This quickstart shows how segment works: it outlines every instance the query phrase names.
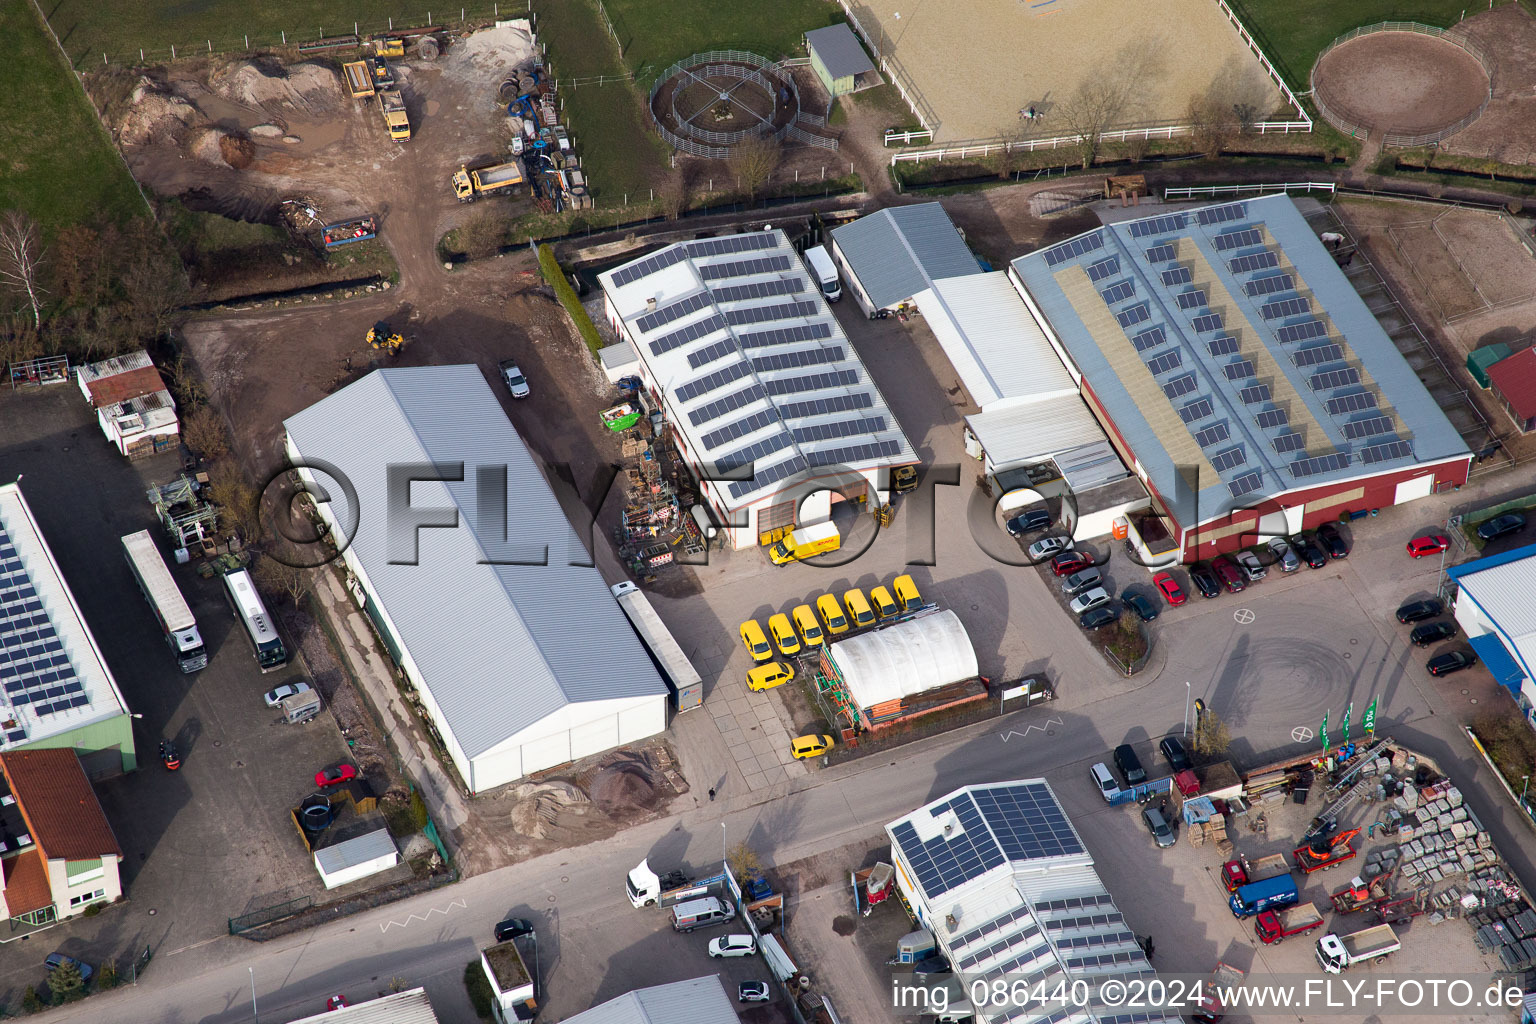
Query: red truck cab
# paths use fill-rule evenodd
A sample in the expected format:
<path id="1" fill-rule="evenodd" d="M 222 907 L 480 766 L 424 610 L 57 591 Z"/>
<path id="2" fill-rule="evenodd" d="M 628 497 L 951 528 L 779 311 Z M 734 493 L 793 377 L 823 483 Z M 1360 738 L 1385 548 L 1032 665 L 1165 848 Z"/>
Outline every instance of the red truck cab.
<path id="1" fill-rule="evenodd" d="M 1234 893 L 1240 888 L 1249 883 L 1248 876 L 1241 859 L 1234 859 L 1225 863 L 1222 868 L 1222 879 L 1228 893 Z"/>

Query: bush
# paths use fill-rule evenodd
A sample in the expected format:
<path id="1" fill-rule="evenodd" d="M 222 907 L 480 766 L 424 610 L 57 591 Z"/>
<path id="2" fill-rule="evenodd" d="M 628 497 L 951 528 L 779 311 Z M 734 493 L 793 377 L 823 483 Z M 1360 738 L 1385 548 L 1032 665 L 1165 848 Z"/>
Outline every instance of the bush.
<path id="1" fill-rule="evenodd" d="M 469 961 L 464 971 L 464 983 L 471 1003 L 478 1017 L 485 1020 L 492 1019 L 492 993 L 489 981 L 486 977 L 480 959 Z"/>
<path id="2" fill-rule="evenodd" d="M 82 912 L 81 916 L 87 918 L 97 916 L 106 905 L 104 902 L 95 902 L 88 905 Z"/>
<path id="3" fill-rule="evenodd" d="M 545 244 L 538 248 L 540 267 L 546 281 L 554 290 L 557 298 L 566 310 L 594 357 L 605 344 L 559 265 L 549 245 Z"/>
<path id="4" fill-rule="evenodd" d="M 417 830 L 421 831 L 425 829 L 430 820 L 429 812 L 419 791 L 414 789 L 411 792 L 410 805 L 412 820 Z"/>
<path id="5" fill-rule="evenodd" d="M 119 981 L 118 972 L 114 962 L 108 961 L 101 966 L 96 976 L 97 980 L 96 984 L 98 989 L 103 991 L 115 988 Z M 99 903 L 92 906 L 100 906 Z"/>
<path id="6" fill-rule="evenodd" d="M 25 990 L 22 1001 L 22 1007 L 25 1013 L 35 1013 L 39 1011 L 43 1008 L 43 1003 L 37 992 L 35 987 L 28 985 Z"/>

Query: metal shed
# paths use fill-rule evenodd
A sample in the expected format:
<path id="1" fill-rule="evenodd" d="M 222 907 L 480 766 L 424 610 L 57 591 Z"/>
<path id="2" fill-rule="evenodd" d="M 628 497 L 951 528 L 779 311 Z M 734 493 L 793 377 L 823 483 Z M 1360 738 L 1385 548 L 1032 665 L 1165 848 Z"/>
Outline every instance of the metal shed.
<path id="1" fill-rule="evenodd" d="M 902 621 L 888 627 L 832 644 L 827 654 L 857 705 L 868 708 L 979 675 L 976 654 L 962 623 L 954 612 L 946 609 Z"/>
<path id="2" fill-rule="evenodd" d="M 848 24 L 839 23 L 805 33 L 805 37 L 811 65 L 823 85 L 833 98 L 878 84 L 880 79 L 875 67 Z"/>
<path id="3" fill-rule="evenodd" d="M 1486 390 L 1492 385 L 1487 372 L 1489 367 L 1509 357 L 1512 353 L 1508 345 L 1503 343 L 1494 343 L 1473 350 L 1467 357 L 1466 368 L 1480 387 Z"/>
<path id="4" fill-rule="evenodd" d="M 329 889 L 387 870 L 399 862 L 399 853 L 387 829 L 381 828 L 316 851 L 313 856 L 324 885 Z"/>

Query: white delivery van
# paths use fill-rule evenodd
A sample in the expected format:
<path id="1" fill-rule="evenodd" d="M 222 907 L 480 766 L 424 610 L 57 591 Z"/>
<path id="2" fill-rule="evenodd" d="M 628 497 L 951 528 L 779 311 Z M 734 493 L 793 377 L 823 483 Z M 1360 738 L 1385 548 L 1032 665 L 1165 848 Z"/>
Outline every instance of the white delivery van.
<path id="1" fill-rule="evenodd" d="M 829 302 L 837 302 L 842 294 L 836 268 L 825 246 L 810 247 L 805 253 L 805 262 L 818 282 L 824 295 Z"/>
<path id="2" fill-rule="evenodd" d="M 675 905 L 672 909 L 673 926 L 678 931 L 686 933 L 698 928 L 726 922 L 734 918 L 734 907 L 714 897 L 704 897 Z"/>

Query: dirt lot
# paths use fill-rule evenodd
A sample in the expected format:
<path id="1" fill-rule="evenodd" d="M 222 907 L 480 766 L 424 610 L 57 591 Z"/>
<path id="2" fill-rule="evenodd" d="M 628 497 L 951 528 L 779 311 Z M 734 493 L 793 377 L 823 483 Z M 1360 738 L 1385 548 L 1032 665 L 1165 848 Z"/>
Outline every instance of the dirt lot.
<path id="1" fill-rule="evenodd" d="M 1429 133 L 1451 125 L 1476 110 L 1487 96 L 1490 78 L 1476 58 L 1456 44 L 1436 37 L 1406 32 L 1381 32 L 1362 36 L 1332 50 L 1319 62 L 1313 76 L 1314 87 L 1331 110 L 1374 132 Z"/>
<path id="2" fill-rule="evenodd" d="M 1510 4 L 1474 16 L 1460 25 L 1495 64 L 1494 94 L 1486 110 L 1472 125 L 1443 142 L 1440 147 L 1448 152 L 1492 159 L 1515 164 L 1531 163 L 1536 157 L 1536 43 L 1536 20 L 1521 4 Z"/>

